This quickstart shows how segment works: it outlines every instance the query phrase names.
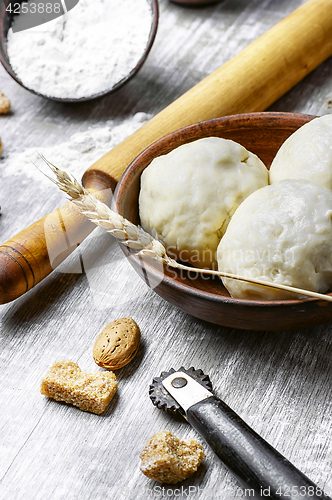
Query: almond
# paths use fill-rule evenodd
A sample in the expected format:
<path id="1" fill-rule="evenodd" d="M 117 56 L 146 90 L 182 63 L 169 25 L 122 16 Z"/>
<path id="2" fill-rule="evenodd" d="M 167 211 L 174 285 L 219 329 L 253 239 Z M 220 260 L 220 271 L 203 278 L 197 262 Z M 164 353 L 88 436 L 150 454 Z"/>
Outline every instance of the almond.
<path id="1" fill-rule="evenodd" d="M 97 338 L 93 350 L 93 357 L 97 365 L 110 370 L 114 370 L 119 369 L 128 364 L 133 359 L 137 352 L 139 347 L 141 335 L 139 326 L 137 324 L 132 318 L 127 317 L 118 319 L 108 324 L 102 331 Z"/>
<path id="2" fill-rule="evenodd" d="M 11 107 L 9 99 L 0 91 L 0 114 L 5 114 L 9 112 Z"/>

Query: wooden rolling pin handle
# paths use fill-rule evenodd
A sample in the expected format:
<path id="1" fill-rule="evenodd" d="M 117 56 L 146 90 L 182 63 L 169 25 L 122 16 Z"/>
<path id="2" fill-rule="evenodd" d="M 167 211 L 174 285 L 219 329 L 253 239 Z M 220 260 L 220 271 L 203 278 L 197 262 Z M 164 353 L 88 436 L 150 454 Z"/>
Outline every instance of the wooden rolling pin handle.
<path id="1" fill-rule="evenodd" d="M 133 134 L 105 155 L 87 170 L 83 177 L 83 185 L 89 189 L 113 189 L 126 167 L 145 148 L 161 137 L 179 128 L 204 120 L 244 112 L 263 111 L 323 61 L 332 54 L 332 0 L 309 0 L 250 45 L 239 54 L 171 104 Z M 31 226 L 0 247 L 0 304 L 17 298 L 43 279 L 79 244 L 92 228 L 70 203 L 61 209 L 56 211 Z M 65 234 L 68 240 L 66 245 Z"/>
<path id="2" fill-rule="evenodd" d="M 33 224 L 8 241 L 0 247 L 0 303 L 4 304 L 13 300 L 24 294 L 50 274 L 74 250 L 95 227 L 93 223 L 89 222 L 86 218 L 73 203 L 69 202 Z M 113 184 L 109 176 L 99 172 L 94 174 L 91 170 L 88 175 L 90 190 L 100 199 L 108 204 L 112 198 L 112 188 Z"/>
<path id="3" fill-rule="evenodd" d="M 95 196 L 97 192 L 101 192 L 105 190 L 109 190 L 110 189 L 113 193 L 116 187 L 117 181 L 115 181 L 110 173 L 106 173 L 98 169 L 90 168 L 83 174 L 82 183 L 85 188 L 91 190 L 89 191 L 94 191 Z"/>

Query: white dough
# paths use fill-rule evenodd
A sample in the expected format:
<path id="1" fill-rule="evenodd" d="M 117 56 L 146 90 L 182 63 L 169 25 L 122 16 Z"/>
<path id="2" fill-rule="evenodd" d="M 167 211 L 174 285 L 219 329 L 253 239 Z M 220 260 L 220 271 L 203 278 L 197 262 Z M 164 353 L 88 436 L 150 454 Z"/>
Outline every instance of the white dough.
<path id="1" fill-rule="evenodd" d="M 332 190 L 332 113 L 312 120 L 304 125 L 291 135 L 282 145 L 276 155 L 270 167 L 270 182 L 271 184 L 279 180 L 286 179 L 305 179 L 316 183 L 326 187 Z"/>
<path id="2" fill-rule="evenodd" d="M 293 286 L 323 293 L 332 287 L 332 191 L 322 186 L 305 180 L 283 180 L 261 189 L 249 196 L 238 209 L 231 221 L 225 234 L 218 247 L 218 266 L 220 270 L 251 278 L 258 278 L 266 281 Z M 223 278 L 223 283 L 233 297 L 245 299 L 264 299 L 269 300 L 293 298 L 288 292 Z"/>
<path id="3" fill-rule="evenodd" d="M 166 155 L 154 159 L 141 175 L 141 188 L 139 198 L 139 208 L 141 224 L 143 228 L 158 238 L 166 247 L 169 255 L 175 259 L 190 262 L 197 267 L 216 267 L 216 250 L 219 242 L 225 231 L 232 216 L 242 201 L 254 191 L 268 184 L 268 173 L 266 167 L 259 158 L 234 141 L 213 137 L 208 137 L 180 146 Z"/>

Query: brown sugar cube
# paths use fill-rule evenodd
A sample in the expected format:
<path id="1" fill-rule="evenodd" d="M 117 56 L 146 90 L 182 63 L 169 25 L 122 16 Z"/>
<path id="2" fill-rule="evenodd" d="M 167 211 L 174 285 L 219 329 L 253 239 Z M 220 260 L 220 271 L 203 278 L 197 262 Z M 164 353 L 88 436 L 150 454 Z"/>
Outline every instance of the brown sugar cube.
<path id="1" fill-rule="evenodd" d="M 185 441 L 180 440 L 167 430 L 152 436 L 147 442 L 140 454 L 141 462 L 140 470 L 149 478 L 162 483 L 175 484 L 191 476 L 198 468 L 200 464 L 205 457 L 202 446 L 194 439 L 190 439 Z"/>
<path id="2" fill-rule="evenodd" d="M 44 395 L 59 401 L 70 403 L 80 408 L 81 410 L 99 414 L 103 413 L 116 392 L 117 388 L 116 375 L 112 372 L 83 373 L 76 363 L 67 360 L 58 362 L 51 367 L 42 381 L 41 386 L 41 393 Z"/>

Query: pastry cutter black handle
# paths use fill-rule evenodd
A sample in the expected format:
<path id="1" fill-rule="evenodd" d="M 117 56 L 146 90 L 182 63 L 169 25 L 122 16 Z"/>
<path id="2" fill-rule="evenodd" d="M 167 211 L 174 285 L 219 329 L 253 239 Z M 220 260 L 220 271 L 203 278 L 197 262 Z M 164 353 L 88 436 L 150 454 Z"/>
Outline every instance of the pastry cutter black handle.
<path id="1" fill-rule="evenodd" d="M 298 500 L 332 500 L 323 491 L 253 430 L 229 407 L 193 378 L 182 368 L 177 372 L 173 371 L 170 375 L 157 379 L 180 406 L 178 410 L 207 442 L 215 453 L 243 485 L 248 496 L 259 498 Z"/>
<path id="2" fill-rule="evenodd" d="M 250 493 L 251 488 L 260 496 L 276 499 L 285 498 L 294 500 L 307 499 L 329 499 L 313 482 L 263 439 L 252 429 L 232 410 L 218 398 L 212 396 L 189 407 L 186 413 L 188 421 L 206 441 L 221 460 L 233 473 Z"/>

